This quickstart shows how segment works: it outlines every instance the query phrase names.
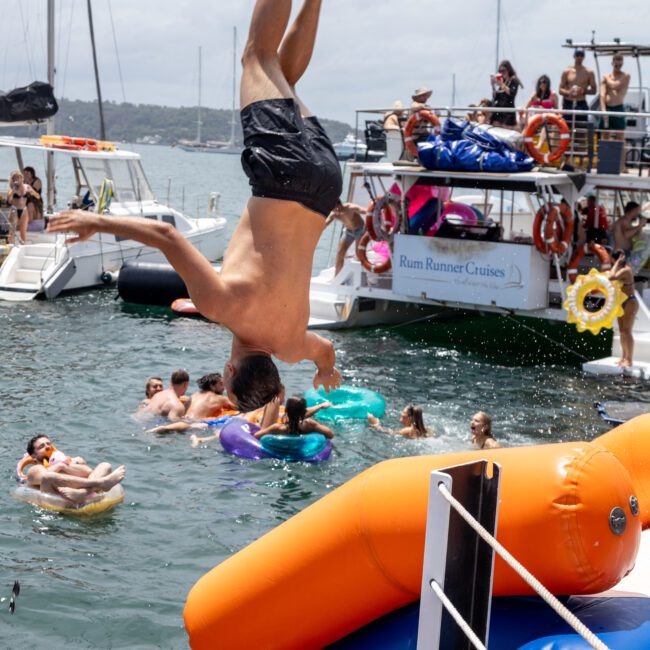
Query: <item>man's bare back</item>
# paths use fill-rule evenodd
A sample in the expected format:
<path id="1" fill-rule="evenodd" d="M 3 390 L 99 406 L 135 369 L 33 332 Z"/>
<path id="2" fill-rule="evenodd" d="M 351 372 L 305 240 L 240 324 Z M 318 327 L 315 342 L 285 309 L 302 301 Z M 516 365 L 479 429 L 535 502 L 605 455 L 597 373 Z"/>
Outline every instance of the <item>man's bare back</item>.
<path id="1" fill-rule="evenodd" d="M 185 413 L 185 407 L 175 392 L 172 388 L 168 388 L 154 395 L 147 406 L 143 410 L 144 413 L 155 416 L 166 417 L 173 421 L 181 418 Z"/>
<path id="2" fill-rule="evenodd" d="M 228 398 L 222 395 L 218 395 L 210 391 L 193 393 L 190 404 L 185 414 L 186 420 L 198 420 L 216 417 L 222 411 L 226 409 L 230 410 L 234 410 L 234 405 L 230 402 Z"/>

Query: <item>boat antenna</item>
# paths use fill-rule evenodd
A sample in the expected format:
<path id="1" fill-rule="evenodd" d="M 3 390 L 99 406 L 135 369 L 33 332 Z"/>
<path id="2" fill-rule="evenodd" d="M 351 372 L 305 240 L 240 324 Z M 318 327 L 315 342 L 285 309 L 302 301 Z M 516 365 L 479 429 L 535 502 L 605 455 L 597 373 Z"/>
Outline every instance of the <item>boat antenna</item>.
<path id="1" fill-rule="evenodd" d="M 107 140 L 104 118 L 100 82 L 99 77 L 96 50 L 95 43 L 93 22 L 92 15 L 91 0 L 87 0 L 88 16 L 93 59 L 94 71 L 97 91 L 99 112 L 100 130 L 100 136 L 102 140 Z"/>
<path id="2" fill-rule="evenodd" d="M 202 68 L 202 49 L 199 45 L 198 52 L 198 108 L 197 131 L 197 143 L 201 143 L 201 87 L 202 81 L 201 77 L 202 73 L 201 66 Z"/>
<path id="3" fill-rule="evenodd" d="M 497 0 L 497 14 L 496 37 L 496 59 L 495 70 L 497 70 L 499 65 L 500 35 L 501 11 L 501 0 Z"/>

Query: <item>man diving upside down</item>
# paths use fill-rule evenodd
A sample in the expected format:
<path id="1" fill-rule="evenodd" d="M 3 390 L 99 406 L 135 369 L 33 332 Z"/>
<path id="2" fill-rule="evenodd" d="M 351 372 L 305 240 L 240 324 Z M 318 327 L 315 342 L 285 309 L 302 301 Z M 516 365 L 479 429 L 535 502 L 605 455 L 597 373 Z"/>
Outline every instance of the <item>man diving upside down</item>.
<path id="1" fill-rule="evenodd" d="M 132 239 L 160 249 L 184 280 L 193 301 L 203 315 L 226 326 L 233 334 L 231 354 L 224 371 L 224 379 L 230 400 L 242 411 L 250 411 L 271 401 L 281 390 L 281 381 L 271 355 L 291 364 L 309 358 L 317 367 L 313 386 L 323 385 L 327 391 L 340 385 L 340 375 L 335 366 L 335 353 L 331 343 L 306 329 L 309 316 L 309 288 L 314 250 L 325 226 L 325 219 L 335 205 L 343 187 L 340 166 L 324 129 L 295 94 L 295 87 L 311 59 L 318 23 L 321 0 L 306 0 L 292 26 L 286 32 L 291 10 L 291 0 L 257 0 L 243 57 L 240 100 L 245 149 L 242 155 L 242 164 L 253 190 L 229 244 L 220 273 L 216 273 L 205 257 L 168 224 L 135 218 L 118 218 L 70 210 L 50 219 L 49 232 L 77 232 L 69 243 L 86 240 L 98 231 Z"/>

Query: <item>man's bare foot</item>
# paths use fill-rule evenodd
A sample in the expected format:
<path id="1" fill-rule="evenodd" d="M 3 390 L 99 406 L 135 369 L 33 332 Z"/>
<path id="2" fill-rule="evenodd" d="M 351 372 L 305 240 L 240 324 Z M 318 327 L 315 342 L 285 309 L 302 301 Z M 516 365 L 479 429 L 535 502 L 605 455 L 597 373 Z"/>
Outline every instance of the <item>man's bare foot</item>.
<path id="1" fill-rule="evenodd" d="M 124 479 L 126 471 L 126 467 L 122 465 L 115 470 L 99 481 L 98 489 L 105 491 L 109 491 L 113 487 Z"/>
<path id="2" fill-rule="evenodd" d="M 61 487 L 57 489 L 60 493 L 60 494 L 70 501 L 76 503 L 80 503 L 84 501 L 88 498 L 89 494 L 88 490 L 84 489 L 80 489 L 65 487 Z"/>
<path id="3" fill-rule="evenodd" d="M 622 359 L 619 363 L 620 367 L 632 367 L 632 362 L 626 359 Z"/>

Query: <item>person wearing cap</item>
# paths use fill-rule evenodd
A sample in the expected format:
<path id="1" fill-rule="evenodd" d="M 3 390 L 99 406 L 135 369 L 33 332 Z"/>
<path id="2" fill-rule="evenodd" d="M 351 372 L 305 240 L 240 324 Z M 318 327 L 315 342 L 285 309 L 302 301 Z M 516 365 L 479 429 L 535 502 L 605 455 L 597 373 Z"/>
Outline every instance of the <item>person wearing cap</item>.
<path id="1" fill-rule="evenodd" d="M 420 110 L 426 106 L 428 101 L 432 94 L 432 90 L 423 86 L 416 88 L 412 96 L 411 110 L 414 111 Z"/>
<path id="2" fill-rule="evenodd" d="M 593 70 L 588 68 L 583 65 L 585 54 L 585 50 L 577 47 L 574 51 L 574 63 L 563 71 L 560 82 L 559 93 L 563 97 L 562 108 L 565 110 L 588 110 L 588 105 L 586 99 L 586 95 L 592 95 L 596 93 L 596 83 Z M 581 122 L 587 122 L 588 115 L 572 115 L 568 117 L 570 121 Z"/>
<path id="3" fill-rule="evenodd" d="M 404 114 L 405 108 L 400 100 L 396 100 L 393 105 L 393 110 L 386 113 L 383 120 L 383 128 L 387 131 L 400 131 L 400 119 Z"/>

